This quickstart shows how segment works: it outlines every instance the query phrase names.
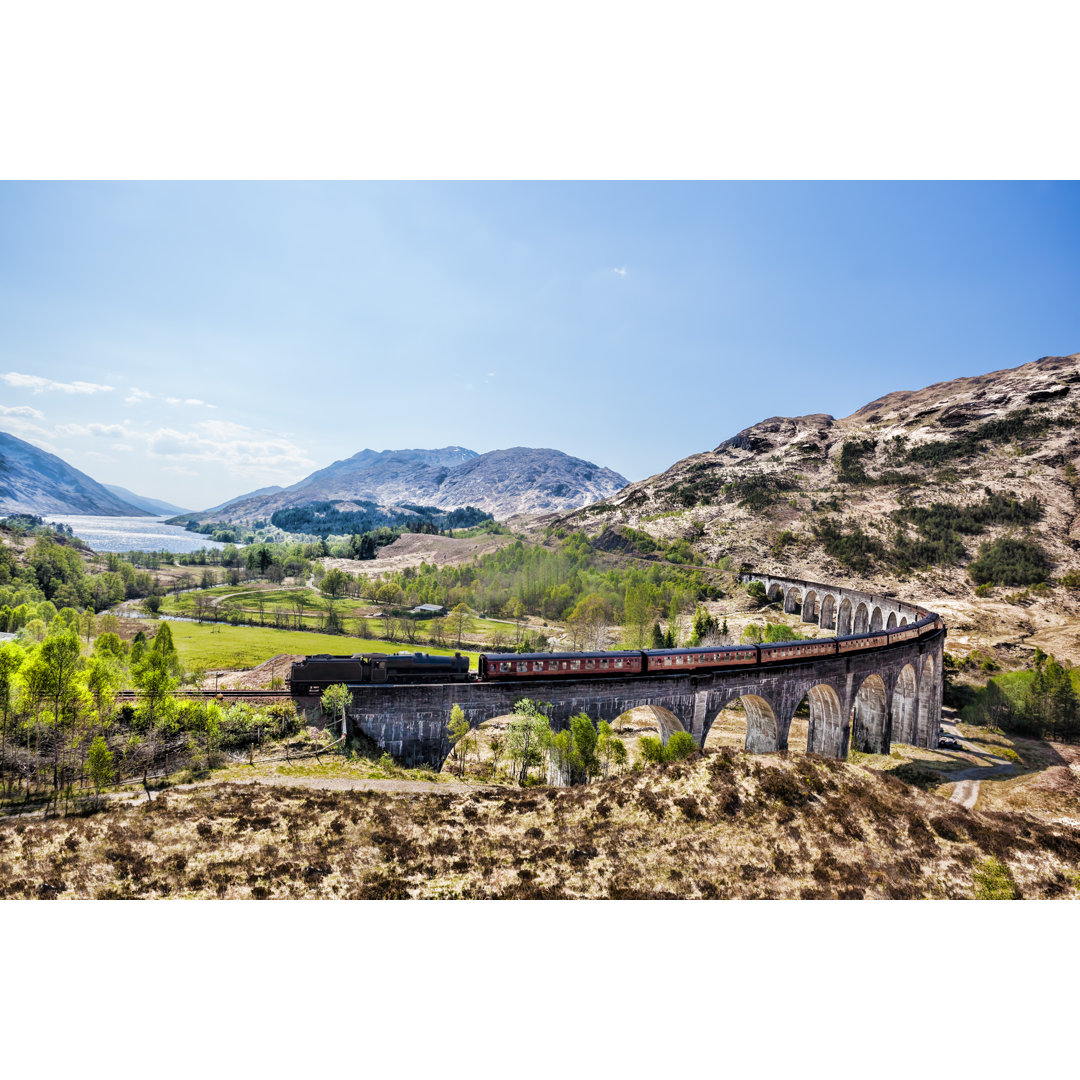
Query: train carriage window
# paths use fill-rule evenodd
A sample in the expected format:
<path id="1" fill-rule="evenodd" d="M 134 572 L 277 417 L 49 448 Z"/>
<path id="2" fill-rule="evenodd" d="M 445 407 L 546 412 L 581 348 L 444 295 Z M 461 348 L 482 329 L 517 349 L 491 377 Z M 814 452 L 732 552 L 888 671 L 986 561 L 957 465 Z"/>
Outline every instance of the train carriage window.
<path id="1" fill-rule="evenodd" d="M 499 669 L 504 672 L 509 671 L 511 667 L 510 663 L 506 662 L 499 663 Z"/>
<path id="2" fill-rule="evenodd" d="M 517 665 L 518 672 L 526 672 L 528 669 L 528 662 L 519 662 Z"/>
<path id="3" fill-rule="evenodd" d="M 606 659 L 602 659 L 599 663 L 600 668 L 608 668 L 610 662 Z"/>
<path id="4" fill-rule="evenodd" d="M 623 658 L 618 658 L 614 660 L 614 667 L 619 668 L 623 668 Z"/>
<path id="5" fill-rule="evenodd" d="M 570 660 L 570 666 L 571 670 L 580 670 L 581 664 L 581 660 Z"/>
<path id="6" fill-rule="evenodd" d="M 596 666 L 596 661 L 593 659 L 588 659 L 586 662 L 586 669 L 594 669 Z"/>

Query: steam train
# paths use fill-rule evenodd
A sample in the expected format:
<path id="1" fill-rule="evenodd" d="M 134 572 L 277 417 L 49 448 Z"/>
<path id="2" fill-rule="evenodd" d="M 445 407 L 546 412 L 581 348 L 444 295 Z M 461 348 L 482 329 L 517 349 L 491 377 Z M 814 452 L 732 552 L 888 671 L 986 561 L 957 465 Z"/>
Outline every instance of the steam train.
<path id="1" fill-rule="evenodd" d="M 354 654 L 349 656 L 322 654 L 305 657 L 302 661 L 293 663 L 290 675 L 290 689 L 293 696 L 318 694 L 335 683 L 357 684 L 440 683 L 468 681 L 469 675 L 469 658 L 456 654 L 452 657 L 417 653 L 377 654 Z"/>
<path id="2" fill-rule="evenodd" d="M 480 654 L 476 679 L 480 682 L 618 677 L 645 675 L 675 675 L 731 668 L 795 662 L 867 650 L 935 634 L 945 628 L 941 617 L 929 612 L 915 623 L 873 632 L 822 639 L 730 646 L 711 646 L 670 649 L 603 652 Z M 438 683 L 470 681 L 468 658 L 457 654 L 452 658 L 419 653 L 340 655 L 309 656 L 291 667 L 291 693 L 298 696 L 320 693 L 333 683 L 360 684 Z"/>

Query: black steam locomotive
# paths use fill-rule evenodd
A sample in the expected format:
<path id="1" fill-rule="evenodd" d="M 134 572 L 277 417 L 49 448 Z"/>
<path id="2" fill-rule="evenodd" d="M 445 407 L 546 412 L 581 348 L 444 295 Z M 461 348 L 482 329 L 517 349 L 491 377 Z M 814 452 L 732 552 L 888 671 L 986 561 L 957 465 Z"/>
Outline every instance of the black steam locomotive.
<path id="1" fill-rule="evenodd" d="M 457 653 L 453 657 L 404 652 L 395 654 L 371 653 L 367 654 L 339 655 L 322 654 L 307 657 L 291 666 L 290 686 L 292 695 L 319 694 L 332 684 L 436 683 L 463 682 L 468 679 L 469 659 Z"/>

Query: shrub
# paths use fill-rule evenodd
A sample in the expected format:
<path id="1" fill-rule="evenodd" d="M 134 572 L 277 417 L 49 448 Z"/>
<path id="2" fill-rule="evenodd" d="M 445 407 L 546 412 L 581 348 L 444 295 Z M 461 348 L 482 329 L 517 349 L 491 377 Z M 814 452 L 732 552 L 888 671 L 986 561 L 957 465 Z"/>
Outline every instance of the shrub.
<path id="1" fill-rule="evenodd" d="M 1015 882 L 1006 864 L 994 857 L 990 857 L 978 864 L 973 870 L 973 878 L 975 885 L 975 898 L 987 900 L 1011 900 L 1019 898 Z"/>

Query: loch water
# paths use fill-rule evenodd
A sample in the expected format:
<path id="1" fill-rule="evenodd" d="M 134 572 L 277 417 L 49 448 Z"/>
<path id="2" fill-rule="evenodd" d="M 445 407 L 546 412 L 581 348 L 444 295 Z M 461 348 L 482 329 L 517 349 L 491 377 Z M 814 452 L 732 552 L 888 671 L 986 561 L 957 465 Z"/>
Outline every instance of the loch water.
<path id="1" fill-rule="evenodd" d="M 166 551 L 183 554 L 204 548 L 220 548 L 225 546 L 201 534 L 190 532 L 179 526 L 165 524 L 167 517 L 120 517 L 81 515 L 43 515 L 47 522 L 69 525 L 76 536 L 97 552 Z"/>

